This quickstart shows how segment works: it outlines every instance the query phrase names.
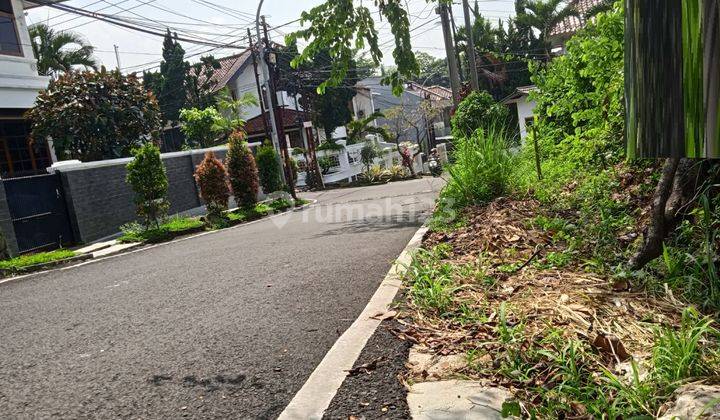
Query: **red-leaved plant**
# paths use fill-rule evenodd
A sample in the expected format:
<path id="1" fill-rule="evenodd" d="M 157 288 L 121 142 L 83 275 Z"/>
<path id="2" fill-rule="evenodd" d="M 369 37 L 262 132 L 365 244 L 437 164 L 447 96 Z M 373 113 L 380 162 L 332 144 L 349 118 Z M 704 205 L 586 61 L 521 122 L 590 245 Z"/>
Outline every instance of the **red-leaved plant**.
<path id="1" fill-rule="evenodd" d="M 200 190 L 200 196 L 206 203 L 208 214 L 211 218 L 221 217 L 223 210 L 227 210 L 230 193 L 227 180 L 227 173 L 225 168 L 221 161 L 217 159 L 212 151 L 208 151 L 205 155 L 204 159 L 197 167 L 194 175 Z"/>

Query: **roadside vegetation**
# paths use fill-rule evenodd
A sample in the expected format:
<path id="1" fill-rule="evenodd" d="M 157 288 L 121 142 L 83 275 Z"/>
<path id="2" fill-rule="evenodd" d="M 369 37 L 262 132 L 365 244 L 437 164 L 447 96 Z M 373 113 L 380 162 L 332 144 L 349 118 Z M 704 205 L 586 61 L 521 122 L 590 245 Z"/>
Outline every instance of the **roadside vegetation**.
<path id="1" fill-rule="evenodd" d="M 65 260 L 76 256 L 76 253 L 67 249 L 61 249 L 49 252 L 42 252 L 33 254 L 23 255 L 9 259 L 0 261 L 0 273 L 5 274 L 15 274 L 29 268 L 37 265 Z"/>
<path id="2" fill-rule="evenodd" d="M 620 4 L 599 15 L 567 43 L 567 53 L 531 70 L 537 89 L 532 95 L 538 104 L 534 126 L 518 152 L 509 151 L 513 140 L 503 128 L 503 117 L 472 123 L 461 113 L 455 115 L 456 148 L 447 186 L 443 191 L 422 250 L 415 255 L 405 278 L 408 302 L 404 310 L 406 326 L 398 335 L 421 345 L 436 355 L 464 354 L 468 363 L 457 373 L 509 388 L 516 397 L 504 403 L 503 414 L 535 418 L 637 418 L 662 416 L 670 407 L 678 390 L 720 377 L 720 333 L 716 320 L 720 312 L 717 229 L 720 224 L 720 197 L 717 193 L 717 165 L 712 162 L 697 162 L 695 189 L 676 214 L 679 221 L 666 232 L 659 257 L 639 266 L 631 262 L 646 248 L 647 229 L 653 225 L 653 203 L 663 171 L 661 161 L 626 160 L 624 144 L 623 13 Z M 464 100 L 478 102 L 478 95 L 471 95 Z M 480 102 L 462 107 L 476 109 Z"/>

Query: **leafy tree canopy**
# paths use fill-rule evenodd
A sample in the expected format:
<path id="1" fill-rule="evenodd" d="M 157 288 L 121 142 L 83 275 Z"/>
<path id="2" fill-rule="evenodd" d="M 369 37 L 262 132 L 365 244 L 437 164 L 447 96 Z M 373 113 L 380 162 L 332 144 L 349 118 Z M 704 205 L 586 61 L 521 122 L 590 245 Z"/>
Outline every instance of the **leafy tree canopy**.
<path id="1" fill-rule="evenodd" d="M 73 72 L 67 73 L 50 82 L 49 88 L 38 96 L 35 107 L 28 112 L 30 118 L 33 122 L 33 135 L 38 138 L 52 137 L 58 156 L 63 158 L 90 161 L 130 156 L 131 150 L 156 135 L 161 126 L 159 109 L 155 97 L 144 89 L 135 76 L 125 76 L 116 71 L 107 71 L 103 68 L 98 72 Z"/>
<path id="2" fill-rule="evenodd" d="M 295 68 L 290 64 L 299 56 L 296 47 L 297 43 L 293 42 L 280 51 L 280 58 L 286 61 L 279 63 L 280 80 L 285 81 L 279 88 L 286 90 L 291 95 L 300 94 L 299 101 L 305 111 L 309 112 L 315 124 L 323 128 L 329 140 L 335 128 L 343 126 L 352 120 L 352 113 L 348 104 L 356 94 L 354 87 L 359 79 L 356 69 L 356 64 L 354 60 L 350 60 L 343 78 L 335 85 L 326 87 L 322 94 L 317 87 L 319 82 L 325 79 L 328 67 L 332 65 L 333 59 L 329 50 L 318 50 L 311 60 L 304 61 Z"/>
<path id="3" fill-rule="evenodd" d="M 446 59 L 437 58 L 427 53 L 418 51 L 414 53 L 419 67 L 419 72 L 417 76 L 413 77 L 413 81 L 424 86 L 431 86 L 438 85 L 446 87 L 450 87 L 449 73 Z"/>
<path id="4" fill-rule="evenodd" d="M 509 116 L 509 112 L 507 107 L 497 102 L 486 92 L 480 92 L 474 91 L 469 94 L 459 105 L 452 119 L 453 136 L 457 138 L 469 138 L 478 128 L 487 128 L 493 126 L 501 126 L 507 123 Z"/>
<path id="5" fill-rule="evenodd" d="M 300 39 L 310 42 L 301 53 L 292 60 L 293 67 L 298 67 L 303 63 L 313 61 L 320 52 L 327 53 L 331 59 L 329 76 L 317 87 L 317 93 L 323 93 L 329 87 L 339 87 L 347 77 L 357 51 L 368 49 L 370 57 L 376 65 L 380 64 L 383 56 L 378 43 L 378 34 L 371 11 L 362 4 L 356 7 L 352 0 L 328 0 L 301 15 L 301 25 L 307 23 L 308 27 L 288 35 L 285 40 L 288 45 Z M 383 78 L 384 82 L 391 85 L 395 94 L 399 95 L 403 89 L 403 82 L 409 80 L 420 71 L 411 47 L 408 14 L 404 7 L 405 3 L 400 0 L 374 0 L 381 16 L 389 22 L 395 45 L 392 55 L 398 68 Z"/>

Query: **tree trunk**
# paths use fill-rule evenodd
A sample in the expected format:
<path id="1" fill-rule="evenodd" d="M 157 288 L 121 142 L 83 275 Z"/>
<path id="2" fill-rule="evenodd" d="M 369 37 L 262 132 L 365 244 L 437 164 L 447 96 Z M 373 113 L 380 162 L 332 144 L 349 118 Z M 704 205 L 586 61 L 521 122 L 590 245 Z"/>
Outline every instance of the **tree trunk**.
<path id="1" fill-rule="evenodd" d="M 669 198 L 671 197 L 674 187 L 682 184 L 679 182 L 675 182 L 676 175 L 680 161 L 680 158 L 668 158 L 664 164 L 660 180 L 655 191 L 650 222 L 644 237 L 643 245 L 633 257 L 629 260 L 629 268 L 633 270 L 639 270 L 649 262 L 661 255 L 663 245 L 663 241 L 670 228 L 673 223 L 668 223 L 666 216 L 666 210 Z"/>

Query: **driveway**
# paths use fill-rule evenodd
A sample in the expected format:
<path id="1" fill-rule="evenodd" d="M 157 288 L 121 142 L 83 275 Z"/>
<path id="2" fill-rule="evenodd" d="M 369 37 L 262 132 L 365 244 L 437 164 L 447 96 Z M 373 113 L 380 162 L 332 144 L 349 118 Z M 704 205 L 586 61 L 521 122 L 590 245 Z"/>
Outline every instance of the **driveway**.
<path id="1" fill-rule="evenodd" d="M 344 189 L 303 195 L 320 201 L 310 208 L 234 228 L 156 246 L 115 257 L 0 284 L 0 412 L 3 418 L 178 418 L 272 418 L 278 416 L 336 340 L 361 312 L 394 260 L 432 208 L 442 181 L 427 178 L 375 187 Z"/>

